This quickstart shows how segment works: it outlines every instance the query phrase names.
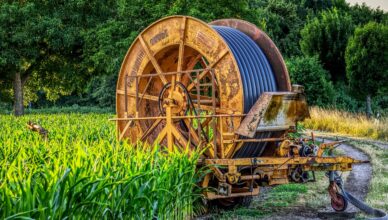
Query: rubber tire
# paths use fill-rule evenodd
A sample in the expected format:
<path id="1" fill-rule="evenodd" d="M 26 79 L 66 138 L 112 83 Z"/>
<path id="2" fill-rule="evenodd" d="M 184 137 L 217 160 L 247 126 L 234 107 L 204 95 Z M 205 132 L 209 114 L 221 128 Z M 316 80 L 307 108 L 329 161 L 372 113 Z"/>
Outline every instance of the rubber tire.
<path id="1" fill-rule="evenodd" d="M 249 207 L 253 199 L 253 197 L 251 196 L 247 196 L 243 197 L 239 197 L 224 199 L 220 199 L 214 200 L 214 202 L 213 204 L 217 206 L 217 208 L 225 210 L 231 210 L 238 207 Z"/>
<path id="2" fill-rule="evenodd" d="M 346 210 L 348 206 L 348 202 L 343 195 L 342 195 L 338 193 L 336 193 L 337 197 L 340 198 L 343 204 L 343 206 L 342 207 L 338 207 L 335 205 L 333 200 L 331 198 L 331 205 L 333 209 L 337 212 L 342 212 Z"/>

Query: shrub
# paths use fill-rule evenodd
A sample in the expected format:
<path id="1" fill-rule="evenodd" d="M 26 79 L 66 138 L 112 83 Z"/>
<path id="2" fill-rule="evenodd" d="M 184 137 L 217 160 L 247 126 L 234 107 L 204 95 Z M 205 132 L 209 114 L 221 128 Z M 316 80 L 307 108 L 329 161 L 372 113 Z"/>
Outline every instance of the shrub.
<path id="1" fill-rule="evenodd" d="M 317 57 L 293 57 L 288 59 L 286 63 L 289 71 L 292 83 L 297 84 L 303 85 L 307 96 L 307 100 L 310 105 L 315 105 L 322 106 L 332 104 L 334 99 L 334 87 L 329 79 L 329 75 L 327 71 L 322 67 Z"/>
<path id="2" fill-rule="evenodd" d="M 337 81 L 345 79 L 345 63 L 344 56 L 348 38 L 352 35 L 354 28 L 351 16 L 336 9 L 331 9 L 333 10 L 324 11 L 316 17 L 309 20 L 301 32 L 301 39 L 300 43 L 303 54 L 310 56 L 317 55 L 322 63 L 325 69 L 329 71 L 334 81 Z"/>

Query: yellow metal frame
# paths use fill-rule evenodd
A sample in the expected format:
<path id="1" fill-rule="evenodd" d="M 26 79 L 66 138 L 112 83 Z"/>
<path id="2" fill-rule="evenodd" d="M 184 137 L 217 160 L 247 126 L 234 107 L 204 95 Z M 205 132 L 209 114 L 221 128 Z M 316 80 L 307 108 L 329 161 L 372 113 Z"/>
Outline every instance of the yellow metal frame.
<path id="1" fill-rule="evenodd" d="M 270 61 L 278 64 L 274 71 L 278 81 L 283 82 L 281 87 L 285 92 L 263 94 L 248 114 L 243 114 L 244 105 L 242 81 L 236 61 L 227 44 L 219 34 L 207 24 L 195 18 L 183 16 L 171 16 L 157 21 L 144 30 L 135 40 L 128 51 L 121 66 L 116 93 L 116 104 L 117 118 L 111 119 L 117 122 L 118 140 L 126 139 L 134 143 L 141 141 L 151 143 L 156 141 L 171 151 L 176 146 L 189 153 L 196 148 L 206 148 L 203 159 L 199 160 L 199 165 L 208 165 L 214 172 L 207 174 L 201 184 L 203 188 L 218 187 L 218 192 L 206 191 L 207 199 L 218 199 L 259 194 L 259 188 L 253 181 L 267 176 L 270 185 L 288 183 L 290 175 L 295 169 L 300 168 L 304 171 L 318 171 L 351 170 L 352 164 L 364 162 L 347 157 L 324 157 L 324 151 L 330 151 L 340 142 L 320 144 L 316 156 L 300 157 L 298 151 L 300 147 L 297 141 L 287 139 L 286 135 L 291 123 L 306 117 L 307 105 L 301 92 L 289 92 L 291 88 L 286 68 L 279 52 L 268 37 L 251 24 L 234 20 L 230 22 L 225 20 L 217 21 L 213 24 L 231 26 L 237 25 L 243 32 L 252 37 L 259 45 L 264 46 Z M 274 150 L 271 157 L 232 158 L 236 151 L 246 142 L 282 142 Z M 285 125 L 279 131 L 284 133 L 276 137 L 261 139 L 251 138 L 260 129 L 264 130 L 271 126 L 280 129 L 279 125 Z M 240 167 L 250 167 L 254 172 L 247 175 L 240 172 Z M 187 131 L 178 126 L 178 122 L 183 123 Z M 243 188 L 236 185 L 240 182 L 247 183 Z M 195 111 L 196 115 L 188 114 L 186 110 Z M 210 89 L 212 95 L 202 95 Z M 251 137 L 243 140 L 239 135 Z M 219 186 L 214 186 L 214 178 Z M 266 116 L 265 112 L 273 113 Z"/>

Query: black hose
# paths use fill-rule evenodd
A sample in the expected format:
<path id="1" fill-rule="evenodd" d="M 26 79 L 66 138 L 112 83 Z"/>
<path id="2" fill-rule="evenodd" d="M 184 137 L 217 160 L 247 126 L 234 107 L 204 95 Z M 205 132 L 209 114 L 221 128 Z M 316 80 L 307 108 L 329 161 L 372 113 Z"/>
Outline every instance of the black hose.
<path id="1" fill-rule="evenodd" d="M 218 26 L 212 26 L 223 38 L 226 42 L 231 50 L 236 60 L 241 76 L 243 86 L 244 102 L 244 113 L 248 113 L 263 92 L 268 92 L 277 91 L 277 86 L 275 77 L 267 58 L 259 47 L 249 36 L 238 30 L 230 27 Z M 264 143 L 245 143 L 236 153 L 233 157 L 236 158 L 247 158 L 260 156 L 263 152 L 267 143 L 263 142 Z M 272 132 L 261 132 L 256 134 L 254 138 L 267 138 L 272 136 Z"/>
<path id="2" fill-rule="evenodd" d="M 344 189 L 343 181 L 341 177 L 336 171 L 330 173 L 333 175 L 332 178 L 340 188 L 345 199 L 359 209 L 365 213 L 372 216 L 377 217 L 375 218 L 368 218 L 371 220 L 388 220 L 388 215 L 384 211 L 377 209 L 374 208 L 370 206 L 364 202 L 358 199 Z"/>
<path id="3" fill-rule="evenodd" d="M 369 205 L 358 199 L 351 194 L 347 192 L 341 187 L 342 192 L 346 200 L 347 200 L 355 206 L 365 213 L 372 216 L 376 217 L 378 218 L 368 218 L 371 220 L 388 220 L 388 215 L 383 211 L 369 206 Z"/>

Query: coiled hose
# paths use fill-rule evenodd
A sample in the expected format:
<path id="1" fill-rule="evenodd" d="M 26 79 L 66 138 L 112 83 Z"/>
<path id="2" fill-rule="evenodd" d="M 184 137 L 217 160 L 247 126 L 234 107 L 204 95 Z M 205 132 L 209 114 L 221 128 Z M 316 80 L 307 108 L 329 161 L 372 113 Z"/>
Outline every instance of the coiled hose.
<path id="1" fill-rule="evenodd" d="M 270 64 L 267 58 L 260 48 L 252 39 L 242 32 L 234 28 L 221 26 L 212 26 L 223 38 L 230 48 L 236 60 L 240 72 L 243 85 L 244 101 L 244 113 L 248 113 L 251 108 L 255 103 L 263 92 L 268 92 L 277 91 L 277 86 L 275 77 Z M 234 156 L 234 158 L 243 158 L 256 157 L 261 155 L 265 149 L 266 143 L 246 143 L 238 150 Z M 272 132 L 262 132 L 256 134 L 255 138 L 267 138 L 271 136 Z"/>

